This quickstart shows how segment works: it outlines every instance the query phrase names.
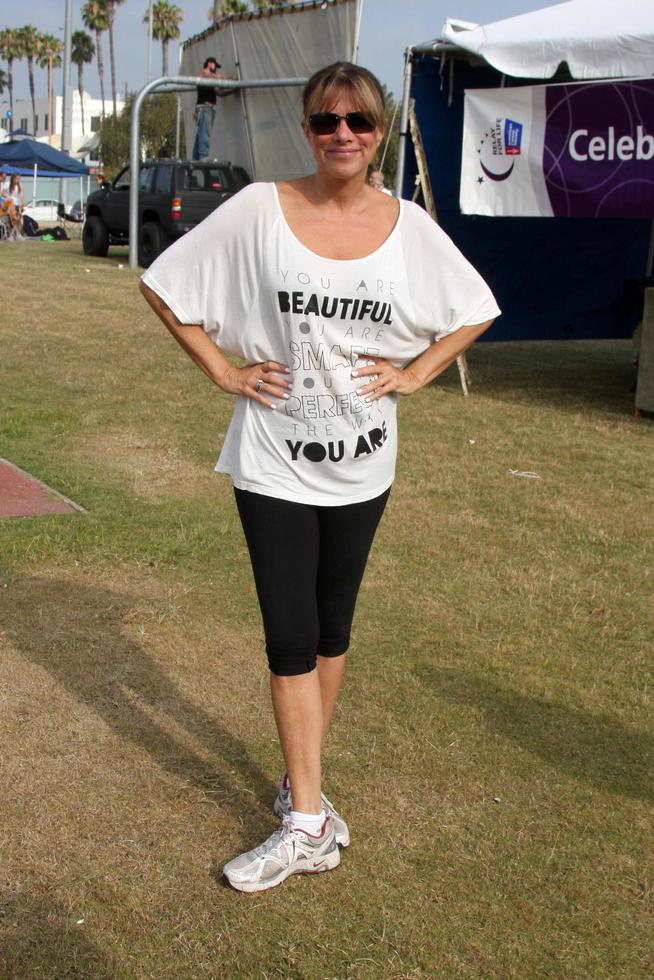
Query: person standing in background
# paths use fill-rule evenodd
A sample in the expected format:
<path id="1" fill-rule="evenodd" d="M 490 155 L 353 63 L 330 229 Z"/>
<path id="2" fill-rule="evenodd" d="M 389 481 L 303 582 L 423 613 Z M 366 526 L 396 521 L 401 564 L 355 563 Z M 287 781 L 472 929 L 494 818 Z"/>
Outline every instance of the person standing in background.
<path id="1" fill-rule="evenodd" d="M 0 171 L 0 217 L 6 216 L 10 232 L 13 235 L 17 219 L 16 210 L 14 202 L 10 192 L 10 181 L 6 173 Z"/>
<path id="2" fill-rule="evenodd" d="M 391 191 L 384 186 L 384 180 L 383 173 L 379 170 L 372 170 L 368 181 L 370 186 L 377 190 L 381 191 L 389 196 L 393 196 Z"/>
<path id="3" fill-rule="evenodd" d="M 24 208 L 24 194 L 21 181 L 19 174 L 13 174 L 10 179 L 9 186 L 9 196 L 14 204 L 15 216 L 16 218 L 14 230 L 14 234 L 22 232 L 22 219 Z"/>
<path id="4" fill-rule="evenodd" d="M 218 93 L 218 89 L 205 86 L 197 86 L 197 97 L 194 117 L 196 124 L 196 132 L 192 155 L 192 160 L 199 160 L 208 158 L 212 131 L 215 118 L 215 109 Z M 218 71 L 221 66 L 214 56 L 206 58 L 199 76 L 201 78 L 232 79 L 236 77 L 226 75 Z M 231 93 L 225 91 L 225 95 Z"/>

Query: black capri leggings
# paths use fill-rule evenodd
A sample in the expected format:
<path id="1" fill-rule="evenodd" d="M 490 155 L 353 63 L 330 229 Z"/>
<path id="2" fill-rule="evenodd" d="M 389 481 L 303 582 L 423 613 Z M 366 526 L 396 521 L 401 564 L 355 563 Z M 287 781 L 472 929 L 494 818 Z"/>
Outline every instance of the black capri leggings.
<path id="1" fill-rule="evenodd" d="M 314 506 L 235 489 L 236 500 L 250 554 L 263 621 L 269 666 L 272 673 L 287 676 L 308 673 L 316 667 L 316 656 L 334 657 L 345 653 L 349 645 L 351 626 L 358 592 L 373 539 L 391 490 L 371 500 L 342 506 Z"/>

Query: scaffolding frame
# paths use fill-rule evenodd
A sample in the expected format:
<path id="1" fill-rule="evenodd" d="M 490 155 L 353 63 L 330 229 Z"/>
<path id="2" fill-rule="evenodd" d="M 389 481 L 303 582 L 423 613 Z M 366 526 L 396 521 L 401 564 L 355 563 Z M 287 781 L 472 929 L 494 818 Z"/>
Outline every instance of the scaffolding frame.
<path id="1" fill-rule="evenodd" d="M 161 77 L 148 82 L 139 92 L 132 107 L 130 145 L 130 167 L 129 232 L 129 265 L 131 269 L 138 266 L 138 238 L 139 186 L 138 173 L 141 162 L 140 155 L 140 115 L 142 106 L 147 96 L 157 91 L 164 93 L 175 93 L 187 91 L 200 87 L 220 88 L 230 90 L 304 86 L 308 79 L 304 77 L 275 79 L 234 80 L 220 79 L 210 79 L 191 76 L 174 75 Z"/>

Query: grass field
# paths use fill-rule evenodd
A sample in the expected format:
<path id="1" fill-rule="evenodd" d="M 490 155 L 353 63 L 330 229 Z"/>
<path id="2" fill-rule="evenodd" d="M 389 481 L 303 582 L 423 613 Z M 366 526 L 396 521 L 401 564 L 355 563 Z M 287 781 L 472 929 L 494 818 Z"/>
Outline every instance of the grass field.
<path id="1" fill-rule="evenodd" d="M 87 508 L 87 516 L 0 519 L 0 977 L 5 978 L 408 978 L 651 978 L 654 973 L 652 586 L 652 422 L 633 419 L 631 348 L 624 342 L 479 345 L 470 355 L 473 397 L 462 399 L 455 372 L 401 403 L 398 477 L 361 592 L 346 685 L 324 761 L 325 790 L 349 821 L 353 842 L 336 872 L 314 878 L 293 878 L 276 891 L 249 897 L 231 891 L 219 881 L 223 861 L 262 840 L 275 826 L 271 805 L 281 767 L 270 708 L 260 623 L 246 552 L 227 480 L 211 472 L 232 406 L 180 353 L 141 300 L 123 250 L 96 261 L 73 243 L 0 245 L 3 281 L 32 283 L 2 303 L 0 453 Z M 536 471 L 541 480 L 511 476 L 509 470 Z"/>

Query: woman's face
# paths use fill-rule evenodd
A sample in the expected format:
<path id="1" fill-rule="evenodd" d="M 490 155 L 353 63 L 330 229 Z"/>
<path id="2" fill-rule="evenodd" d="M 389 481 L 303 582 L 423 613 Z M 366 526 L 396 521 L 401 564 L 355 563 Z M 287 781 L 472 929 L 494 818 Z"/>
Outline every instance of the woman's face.
<path id="1" fill-rule="evenodd" d="M 353 134 L 344 119 L 340 119 L 336 130 L 333 134 L 322 136 L 313 134 L 305 123 L 305 133 L 317 164 L 318 171 L 332 177 L 345 180 L 365 173 L 374 156 L 383 136 L 379 128 L 370 133 Z M 361 107 L 354 103 L 350 94 L 344 89 L 335 103 L 321 107 L 320 111 L 330 112 L 342 116 L 354 111 L 361 112 Z"/>

